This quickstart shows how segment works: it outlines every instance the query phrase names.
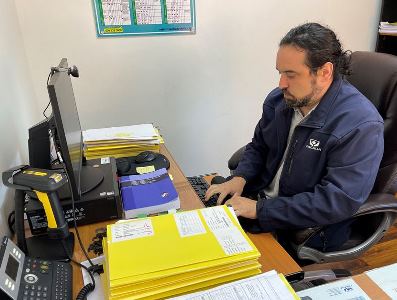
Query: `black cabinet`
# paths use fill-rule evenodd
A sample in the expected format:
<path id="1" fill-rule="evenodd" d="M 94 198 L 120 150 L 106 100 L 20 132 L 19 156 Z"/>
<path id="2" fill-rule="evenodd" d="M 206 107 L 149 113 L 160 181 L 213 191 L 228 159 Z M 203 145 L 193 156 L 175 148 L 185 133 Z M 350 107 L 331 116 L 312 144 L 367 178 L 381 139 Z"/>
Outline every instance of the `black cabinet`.
<path id="1" fill-rule="evenodd" d="M 392 54 L 397 55 L 397 33 L 390 34 L 386 34 L 378 33 L 376 49 L 377 52 L 389 53 Z M 383 0 L 382 5 L 380 19 L 381 22 L 397 22 L 397 0 Z"/>

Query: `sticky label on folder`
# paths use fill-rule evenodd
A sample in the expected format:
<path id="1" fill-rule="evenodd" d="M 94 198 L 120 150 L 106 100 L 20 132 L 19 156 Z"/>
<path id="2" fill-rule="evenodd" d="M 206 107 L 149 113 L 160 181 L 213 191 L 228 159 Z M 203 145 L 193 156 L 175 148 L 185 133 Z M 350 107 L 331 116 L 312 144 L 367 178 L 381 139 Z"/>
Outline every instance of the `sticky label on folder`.
<path id="1" fill-rule="evenodd" d="M 174 214 L 174 217 L 179 233 L 181 237 L 186 237 L 195 235 L 204 234 L 206 233 L 206 230 L 201 220 L 197 211 L 186 211 L 188 212 L 183 212 L 176 214 Z"/>
<path id="2" fill-rule="evenodd" d="M 153 225 L 150 219 L 138 220 L 140 219 L 128 222 L 124 222 L 118 223 L 111 227 L 112 233 L 112 242 L 118 242 L 133 239 L 146 237 L 154 235 Z"/>
<path id="3" fill-rule="evenodd" d="M 151 166 L 140 167 L 136 167 L 136 170 L 138 174 L 144 174 L 152 172 L 156 171 L 155 170 L 155 169 L 153 165 L 149 165 Z"/>

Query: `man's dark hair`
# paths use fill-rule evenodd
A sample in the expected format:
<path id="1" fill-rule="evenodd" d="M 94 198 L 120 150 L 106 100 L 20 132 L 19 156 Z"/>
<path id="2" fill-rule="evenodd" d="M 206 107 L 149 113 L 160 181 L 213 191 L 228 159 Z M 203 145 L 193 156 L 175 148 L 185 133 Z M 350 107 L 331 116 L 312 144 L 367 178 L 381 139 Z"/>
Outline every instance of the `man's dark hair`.
<path id="1" fill-rule="evenodd" d="M 328 62 L 332 63 L 334 67 L 333 74 L 334 78 L 339 76 L 340 74 L 345 75 L 349 74 L 350 58 L 350 51 L 344 51 L 335 33 L 330 29 L 317 23 L 306 23 L 290 30 L 280 42 L 279 46 L 291 45 L 304 50 L 306 53 L 306 64 L 310 69 L 312 73 L 316 72 L 323 65 Z"/>

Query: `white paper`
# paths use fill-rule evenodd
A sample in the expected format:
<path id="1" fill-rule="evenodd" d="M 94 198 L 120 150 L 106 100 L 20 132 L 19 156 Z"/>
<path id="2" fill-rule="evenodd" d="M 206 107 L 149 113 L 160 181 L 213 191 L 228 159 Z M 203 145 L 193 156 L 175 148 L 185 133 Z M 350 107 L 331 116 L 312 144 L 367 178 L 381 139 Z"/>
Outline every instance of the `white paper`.
<path id="1" fill-rule="evenodd" d="M 184 23 L 191 23 L 191 11 L 190 0 L 166 0 L 167 16 L 167 24 Z"/>
<path id="2" fill-rule="evenodd" d="M 201 212 L 207 224 L 211 231 L 213 231 L 235 227 L 235 226 L 229 216 L 225 211 L 223 206 L 216 206 L 210 208 L 202 209 Z"/>
<path id="3" fill-rule="evenodd" d="M 314 300 L 318 299 L 325 300 L 370 300 L 370 298 L 358 285 L 353 279 L 349 278 L 350 279 L 341 280 L 322 285 L 301 291 L 296 293 L 303 300 Z"/>
<path id="4" fill-rule="evenodd" d="M 206 233 L 206 230 L 203 224 L 197 211 L 189 211 L 185 212 L 181 212 L 173 215 L 180 235 L 182 237 L 186 237 Z"/>
<path id="5" fill-rule="evenodd" d="M 115 127 L 95 129 L 91 129 L 83 131 L 83 138 L 84 142 L 91 141 L 98 141 L 119 139 L 132 140 L 150 140 L 159 137 L 152 124 L 141 124 L 139 125 L 125 126 L 119 127 Z"/>
<path id="6" fill-rule="evenodd" d="M 236 254 L 247 252 L 252 250 L 251 246 L 247 240 L 243 235 L 239 229 L 235 226 L 232 220 L 224 208 L 224 206 L 217 206 L 213 207 L 200 210 L 206 223 L 222 248 L 227 255 L 231 255 Z"/>
<path id="7" fill-rule="evenodd" d="M 100 277 L 100 275 L 94 272 L 95 288 L 92 292 L 88 294 L 87 300 L 105 300 L 103 288 L 102 283 Z M 82 272 L 83 281 L 84 285 L 87 285 L 88 283 L 92 283 L 91 277 L 89 275 L 87 271 L 83 268 L 81 268 Z M 92 259 L 90 260 L 95 264 L 102 264 L 103 260 L 104 260 L 104 256 L 103 255 Z M 89 267 L 90 265 L 89 261 L 87 260 L 80 263 L 84 265 L 84 266 Z"/>
<path id="8" fill-rule="evenodd" d="M 294 299 L 293 295 L 275 271 L 271 271 L 265 273 L 219 286 L 208 290 L 194 293 L 177 297 L 170 299 L 187 300 L 262 300 L 285 300 Z"/>
<path id="9" fill-rule="evenodd" d="M 130 10 L 130 5 L 129 0 L 102 0 L 102 8 L 105 26 L 114 25 L 131 25 Z"/>
<path id="10" fill-rule="evenodd" d="M 237 222 L 240 224 L 240 223 L 236 214 L 235 213 L 234 208 L 231 206 L 227 206 L 229 210 L 229 211 Z"/>
<path id="11" fill-rule="evenodd" d="M 221 246 L 225 253 L 229 255 L 237 254 L 247 252 L 252 250 L 251 246 L 241 232 L 237 229 L 238 228 L 234 226 L 227 229 L 217 230 L 213 232 L 218 242 Z"/>
<path id="12" fill-rule="evenodd" d="M 101 164 L 109 164 L 110 162 L 110 157 L 102 157 L 101 160 Z"/>
<path id="13" fill-rule="evenodd" d="M 372 270 L 366 272 L 366 275 L 378 285 L 387 295 L 393 299 L 397 299 L 397 263 L 394 264 Z"/>
<path id="14" fill-rule="evenodd" d="M 145 237 L 154 235 L 154 230 L 150 219 L 145 219 L 139 220 L 140 219 L 127 222 L 122 222 L 115 224 L 111 226 L 112 242 L 118 242 L 128 240 Z"/>
<path id="15" fill-rule="evenodd" d="M 138 25 L 147 24 L 162 24 L 162 13 L 161 8 L 162 4 L 160 0 L 135 0 L 135 10 L 137 23 Z"/>

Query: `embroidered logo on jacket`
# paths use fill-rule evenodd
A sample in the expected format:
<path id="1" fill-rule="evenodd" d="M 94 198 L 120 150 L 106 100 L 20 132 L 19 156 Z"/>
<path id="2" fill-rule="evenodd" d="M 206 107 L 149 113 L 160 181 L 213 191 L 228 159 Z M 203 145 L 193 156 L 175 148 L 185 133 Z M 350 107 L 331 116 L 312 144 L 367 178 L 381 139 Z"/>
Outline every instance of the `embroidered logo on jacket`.
<path id="1" fill-rule="evenodd" d="M 306 148 L 317 151 L 321 151 L 322 149 L 318 146 L 320 146 L 320 141 L 314 139 L 310 139 L 308 145 L 306 145 Z"/>

